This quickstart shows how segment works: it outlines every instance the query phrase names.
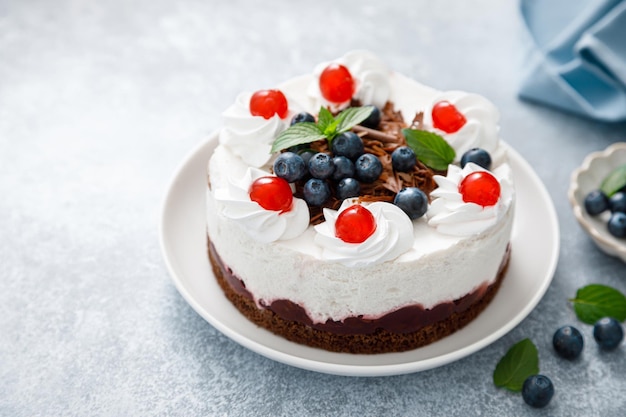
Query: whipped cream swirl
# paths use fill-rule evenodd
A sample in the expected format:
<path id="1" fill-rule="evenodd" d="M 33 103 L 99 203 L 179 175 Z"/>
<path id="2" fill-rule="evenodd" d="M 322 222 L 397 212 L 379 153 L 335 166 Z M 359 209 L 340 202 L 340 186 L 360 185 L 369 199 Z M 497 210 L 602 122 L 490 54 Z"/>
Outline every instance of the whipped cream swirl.
<path id="1" fill-rule="evenodd" d="M 500 183 L 500 197 L 494 206 L 483 207 L 475 203 L 464 202 L 459 191 L 459 185 L 464 178 L 473 172 L 486 170 L 473 163 L 469 163 L 462 169 L 455 165 L 449 165 L 446 177 L 437 175 L 433 177 L 439 187 L 431 192 L 430 196 L 433 200 L 427 213 L 428 219 L 428 225 L 436 228 L 438 232 L 448 235 L 461 236 L 468 236 L 480 233 L 497 224 L 500 218 L 506 214 L 512 203 L 514 192 L 511 171 L 508 164 L 504 164 L 496 168 L 492 173 Z"/>
<path id="2" fill-rule="evenodd" d="M 465 152 L 473 148 L 481 148 L 488 152 L 492 159 L 492 166 L 499 166 L 506 158 L 506 152 L 503 146 L 500 146 L 499 127 L 500 114 L 497 108 L 488 100 L 482 96 L 460 91 L 448 91 L 440 94 L 433 100 L 431 106 L 424 112 L 424 123 L 426 128 L 442 136 L 456 151 L 455 162 L 459 162 Z M 447 133 L 434 127 L 432 119 L 432 108 L 437 102 L 446 101 L 454 105 L 457 109 L 466 119 L 465 125 L 455 133 Z"/>
<path id="3" fill-rule="evenodd" d="M 251 200 L 249 194 L 250 185 L 258 178 L 271 175 L 270 173 L 254 168 L 248 168 L 243 178 L 239 180 L 229 179 L 228 187 L 217 189 L 214 194 L 217 201 L 221 203 L 221 211 L 224 216 L 234 221 L 241 226 L 246 233 L 256 240 L 262 243 L 268 243 L 280 240 L 289 240 L 301 235 L 309 227 L 309 208 L 304 200 L 294 197 L 291 210 L 284 212 L 266 210 L 256 202 Z"/>
<path id="4" fill-rule="evenodd" d="M 228 147 L 247 164 L 254 167 L 261 167 L 267 163 L 272 156 L 270 152 L 273 143 L 278 134 L 287 128 L 291 113 L 283 120 L 276 114 L 269 119 L 259 116 L 254 116 L 250 113 L 249 104 L 252 93 L 246 92 L 240 94 L 232 105 L 224 111 L 222 115 L 224 124 L 219 137 L 220 143 Z"/>
<path id="5" fill-rule="evenodd" d="M 407 215 L 399 208 L 391 203 L 379 202 L 368 204 L 363 204 L 374 216 L 376 223 L 376 231 L 363 242 L 358 244 L 345 242 L 335 235 L 335 223 L 338 216 L 343 210 L 355 204 L 351 199 L 345 199 L 339 210 L 324 209 L 325 222 L 315 226 L 316 234 L 314 242 L 322 247 L 322 259 L 327 261 L 340 263 L 348 267 L 363 267 L 377 264 L 392 260 L 409 250 L 413 243 L 413 224 Z"/>
<path id="6" fill-rule="evenodd" d="M 363 105 L 372 105 L 382 108 L 389 99 L 391 92 L 390 75 L 390 71 L 383 62 L 375 55 L 369 51 L 355 50 L 348 53 L 332 62 L 343 65 L 348 68 L 355 82 L 355 91 L 354 98 L 358 99 Z M 331 106 L 331 108 L 342 107 L 327 101 L 322 97 L 319 87 L 319 77 L 323 71 L 331 62 L 324 62 L 315 67 L 314 72 L 315 77 L 309 86 L 308 91 L 309 96 L 315 100 L 317 105 L 317 110 L 321 106 Z"/>

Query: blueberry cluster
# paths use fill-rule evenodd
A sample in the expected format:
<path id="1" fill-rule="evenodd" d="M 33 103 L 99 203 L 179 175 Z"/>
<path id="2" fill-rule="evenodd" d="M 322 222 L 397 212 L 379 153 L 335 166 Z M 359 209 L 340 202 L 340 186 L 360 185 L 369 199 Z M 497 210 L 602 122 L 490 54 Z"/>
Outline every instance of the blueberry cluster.
<path id="1" fill-rule="evenodd" d="M 577 328 L 567 325 L 560 328 L 554 333 L 552 342 L 556 353 L 560 356 L 569 360 L 573 360 L 579 357 L 582 352 L 584 345 L 583 336 Z M 547 405 L 550 401 L 554 393 L 554 387 L 552 382 L 547 376 L 541 375 L 532 375 L 527 378 L 524 383 L 522 389 L 522 396 L 525 402 L 534 407 L 541 408 Z M 610 317 L 606 317 L 599 320 L 594 324 L 593 331 L 593 336 L 598 345 L 601 349 L 606 351 L 616 349 L 621 343 L 624 338 L 624 332 L 622 326 L 618 320 Z"/>
<path id="2" fill-rule="evenodd" d="M 596 216 L 608 210 L 612 212 L 606 225 L 610 234 L 618 238 L 626 238 L 626 189 L 622 189 L 609 197 L 600 190 L 596 190 L 592 191 L 585 197 L 584 204 L 585 209 L 589 215 Z"/>
<path id="3" fill-rule="evenodd" d="M 383 172 L 383 166 L 378 156 L 366 152 L 362 139 L 355 132 L 349 131 L 336 136 L 330 143 L 330 153 L 314 151 L 298 146 L 289 149 L 278 156 L 273 165 L 274 174 L 291 183 L 302 182 L 302 194 L 308 206 L 319 207 L 327 203 L 333 195 L 339 200 L 360 196 L 361 184 L 369 184 L 375 182 Z M 402 190 L 395 196 L 394 203 L 408 214 L 411 219 L 416 219 L 427 213 L 428 199 L 424 192 L 414 186 Z M 418 161 L 414 152 L 409 146 L 400 146 L 391 154 L 393 169 L 400 172 L 411 172 Z M 373 105 L 373 112 L 360 125 L 371 128 L 377 128 L 381 120 L 381 111 Z M 291 124 L 315 121 L 314 117 L 308 113 L 299 113 L 291 119 Z"/>

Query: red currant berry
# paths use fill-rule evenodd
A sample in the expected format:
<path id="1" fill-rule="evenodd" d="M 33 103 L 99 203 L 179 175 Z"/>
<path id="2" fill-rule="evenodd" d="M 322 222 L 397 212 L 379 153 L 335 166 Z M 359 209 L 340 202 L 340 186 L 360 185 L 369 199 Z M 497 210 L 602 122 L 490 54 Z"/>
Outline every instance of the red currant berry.
<path id="1" fill-rule="evenodd" d="M 288 104 L 287 100 L 282 92 L 278 90 L 261 90 L 254 93 L 251 98 L 249 106 L 250 108 L 250 113 L 254 116 L 261 116 L 269 120 L 274 114 L 278 114 L 281 119 L 286 117 L 288 112 Z"/>
<path id="2" fill-rule="evenodd" d="M 362 243 L 373 234 L 376 229 L 376 223 L 373 214 L 366 208 L 358 204 L 347 208 L 340 213 L 336 220 L 335 227 L 335 233 L 338 238 L 348 243 Z"/>
<path id="3" fill-rule="evenodd" d="M 466 122 L 466 118 L 458 110 L 454 105 L 447 101 L 440 101 L 433 106 L 432 113 L 433 126 L 447 133 L 452 133 L 456 132 L 464 126 Z"/>
<path id="4" fill-rule="evenodd" d="M 484 207 L 495 205 L 500 197 L 500 185 L 497 179 L 491 174 L 485 171 L 477 171 L 466 176 L 461 182 L 459 186 L 459 191 L 464 202 L 470 202 L 475 203 Z"/>
<path id="5" fill-rule="evenodd" d="M 249 189 L 250 199 L 258 203 L 262 207 L 267 210 L 285 212 L 291 210 L 293 199 L 293 194 L 288 182 L 282 178 L 270 176 L 257 178 L 251 185 Z"/>
<path id="6" fill-rule="evenodd" d="M 327 66 L 322 72 L 319 79 L 319 85 L 322 96 L 327 100 L 334 103 L 342 103 L 351 99 L 355 90 L 355 83 L 348 69 L 344 66 L 339 64 L 334 63 Z"/>

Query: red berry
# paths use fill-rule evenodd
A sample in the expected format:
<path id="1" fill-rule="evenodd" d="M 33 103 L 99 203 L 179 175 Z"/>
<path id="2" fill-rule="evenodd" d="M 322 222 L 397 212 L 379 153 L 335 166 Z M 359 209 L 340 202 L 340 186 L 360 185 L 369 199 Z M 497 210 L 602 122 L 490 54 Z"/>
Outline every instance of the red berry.
<path id="1" fill-rule="evenodd" d="M 459 186 L 459 191 L 464 202 L 470 202 L 475 203 L 484 207 L 495 205 L 500 197 L 500 185 L 497 179 L 491 174 L 485 171 L 477 171 L 466 176 L 461 182 Z"/>
<path id="2" fill-rule="evenodd" d="M 322 72 L 319 79 L 319 85 L 322 96 L 327 100 L 334 103 L 342 103 L 351 99 L 355 90 L 355 83 L 348 69 L 344 66 L 339 64 L 334 63 L 327 66 Z"/>
<path id="3" fill-rule="evenodd" d="M 278 90 L 260 90 L 253 94 L 250 100 L 250 113 L 254 116 L 261 116 L 268 120 L 277 113 L 280 118 L 286 118 L 288 111 L 288 104 L 287 100 L 282 92 Z"/>
<path id="4" fill-rule="evenodd" d="M 335 233 L 338 238 L 348 243 L 362 243 L 373 234 L 376 229 L 376 223 L 373 214 L 366 208 L 358 204 L 347 208 L 340 213 L 336 220 L 335 227 Z"/>
<path id="5" fill-rule="evenodd" d="M 270 176 L 257 178 L 251 185 L 249 189 L 250 199 L 258 203 L 262 207 L 267 210 L 285 212 L 290 210 L 292 206 L 293 194 L 288 182 L 282 178 Z"/>
<path id="6" fill-rule="evenodd" d="M 433 126 L 447 133 L 452 133 L 456 132 L 464 126 L 466 122 L 466 118 L 458 110 L 454 105 L 447 101 L 440 101 L 433 106 L 432 113 Z"/>

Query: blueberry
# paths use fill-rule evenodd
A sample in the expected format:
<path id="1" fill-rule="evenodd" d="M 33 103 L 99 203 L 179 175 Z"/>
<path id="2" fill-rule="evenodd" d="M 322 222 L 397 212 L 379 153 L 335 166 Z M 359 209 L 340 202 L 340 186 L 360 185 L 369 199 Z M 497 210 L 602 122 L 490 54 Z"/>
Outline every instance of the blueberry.
<path id="1" fill-rule="evenodd" d="M 363 142 L 359 136 L 353 132 L 349 131 L 341 134 L 332 140 L 332 151 L 335 156 L 345 156 L 353 161 L 364 153 L 364 147 Z"/>
<path id="2" fill-rule="evenodd" d="M 391 156 L 392 160 L 392 165 L 394 170 L 402 172 L 408 172 L 413 169 L 416 164 L 416 156 L 414 151 L 410 147 L 406 146 L 402 146 L 397 148 L 393 151 Z"/>
<path id="3" fill-rule="evenodd" d="M 593 333 L 594 338 L 601 348 L 605 350 L 612 350 L 618 347 L 624 338 L 624 334 L 622 326 L 617 320 L 611 317 L 606 317 L 599 320 L 594 324 Z"/>
<path id="4" fill-rule="evenodd" d="M 337 186 L 336 193 L 338 199 L 342 200 L 348 198 L 355 197 L 359 196 L 360 190 L 360 184 L 356 179 L 352 178 L 345 178 L 340 180 Z"/>
<path id="5" fill-rule="evenodd" d="M 554 394 L 554 387 L 551 381 L 548 377 L 539 374 L 537 375 L 530 376 L 524 381 L 522 389 L 522 396 L 525 402 L 529 405 L 536 408 L 544 408 L 550 401 Z"/>
<path id="6" fill-rule="evenodd" d="M 381 121 L 381 112 L 379 108 L 373 105 L 365 106 L 365 107 L 369 107 L 373 108 L 371 113 L 365 120 L 360 123 L 362 126 L 374 129 L 378 128 L 379 125 Z"/>
<path id="7" fill-rule="evenodd" d="M 585 198 L 584 203 L 585 209 L 587 213 L 593 216 L 597 215 L 608 209 L 609 207 L 608 197 L 600 190 L 594 190 L 589 193 Z"/>
<path id="8" fill-rule="evenodd" d="M 315 120 L 314 116 L 309 113 L 305 112 L 300 112 L 302 113 L 299 113 L 294 116 L 293 117 L 290 122 L 290 125 L 293 125 L 297 123 L 308 122 L 314 123 L 316 121 Z"/>
<path id="9" fill-rule="evenodd" d="M 626 213 L 626 193 L 621 191 L 612 195 L 609 199 L 609 209 L 613 212 L 619 212 Z"/>
<path id="10" fill-rule="evenodd" d="M 393 203 L 400 208 L 413 220 L 421 217 L 426 213 L 428 206 L 428 199 L 425 193 L 418 188 L 413 187 L 409 187 L 403 189 L 396 194 Z"/>
<path id="11" fill-rule="evenodd" d="M 483 149 L 479 148 L 474 148 L 465 152 L 462 156 L 460 163 L 462 168 L 469 162 L 472 162 L 488 170 L 490 169 L 492 161 L 489 153 Z"/>
<path id="12" fill-rule="evenodd" d="M 320 179 L 314 178 L 310 178 L 305 184 L 303 188 L 303 192 L 304 198 L 307 203 L 312 206 L 320 206 L 324 204 L 329 198 L 331 194 L 330 189 L 327 183 Z"/>
<path id="13" fill-rule="evenodd" d="M 328 178 L 333 174 L 334 170 L 333 160 L 330 155 L 320 152 L 313 155 L 310 159 L 308 163 L 309 171 L 313 177 L 320 179 L 324 179 Z"/>
<path id="14" fill-rule="evenodd" d="M 626 237 L 626 213 L 618 212 L 614 212 L 610 217 L 607 225 L 608 227 L 608 231 L 614 236 L 618 238 L 622 238 Z"/>
<path id="15" fill-rule="evenodd" d="M 285 179 L 288 182 L 294 182 L 304 177 L 307 171 L 305 163 L 302 157 L 295 153 L 291 152 L 284 152 L 279 155 L 275 161 L 273 166 L 274 174 L 281 178 Z"/>
<path id="16" fill-rule="evenodd" d="M 354 177 L 355 172 L 355 168 L 354 164 L 351 160 L 344 156 L 337 156 L 333 158 L 333 164 L 335 168 L 332 176 L 333 180 L 337 181 L 343 179 L 343 178 Z"/>
<path id="17" fill-rule="evenodd" d="M 571 360 L 577 358 L 582 351 L 584 343 L 582 335 L 579 330 L 572 326 L 563 326 L 556 331 L 553 337 L 553 345 L 556 352 L 563 358 Z"/>
<path id="18" fill-rule="evenodd" d="M 302 158 L 304 161 L 306 166 L 308 167 L 308 164 L 312 156 L 316 154 L 316 152 L 311 149 L 306 149 L 298 151 L 298 153 Z"/>
<path id="19" fill-rule="evenodd" d="M 378 157 L 374 155 L 369 153 L 365 153 L 358 158 L 355 163 L 356 178 L 361 181 L 367 183 L 371 183 L 377 180 L 381 174 L 383 169 L 382 164 Z"/>

